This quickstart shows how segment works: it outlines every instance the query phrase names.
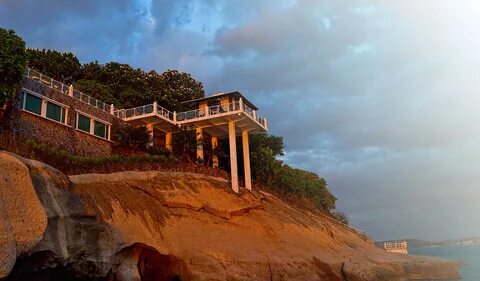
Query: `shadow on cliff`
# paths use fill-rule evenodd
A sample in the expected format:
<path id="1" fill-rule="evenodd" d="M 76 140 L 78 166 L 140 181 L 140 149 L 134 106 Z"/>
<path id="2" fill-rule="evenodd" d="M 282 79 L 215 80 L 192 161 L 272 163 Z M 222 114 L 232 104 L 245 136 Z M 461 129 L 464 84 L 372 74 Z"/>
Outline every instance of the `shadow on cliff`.
<path id="1" fill-rule="evenodd" d="M 186 266 L 185 262 L 173 256 L 160 254 L 158 251 L 146 245 L 140 244 L 135 244 L 121 250 L 116 254 L 115 259 L 116 263 L 112 270 L 104 277 L 94 278 L 90 276 L 80 276 L 77 268 L 71 264 L 59 264 L 55 253 L 48 251 L 37 252 L 31 255 L 18 259 L 11 273 L 4 281 L 28 281 L 32 280 L 43 281 L 88 281 L 92 280 L 105 281 L 171 281 L 190 280 L 191 278 Z"/>

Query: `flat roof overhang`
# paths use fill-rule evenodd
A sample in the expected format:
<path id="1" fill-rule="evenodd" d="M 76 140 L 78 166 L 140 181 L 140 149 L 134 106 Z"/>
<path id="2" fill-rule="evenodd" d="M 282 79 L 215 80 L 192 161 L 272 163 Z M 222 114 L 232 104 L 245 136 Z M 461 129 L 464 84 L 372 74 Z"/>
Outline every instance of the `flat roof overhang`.
<path id="1" fill-rule="evenodd" d="M 174 125 L 173 121 L 161 115 L 153 113 L 148 113 L 150 114 L 145 114 L 136 116 L 128 117 L 123 120 L 129 124 L 136 126 L 147 126 L 145 125 L 153 124 L 154 128 L 160 130 L 164 132 L 171 132 L 173 129 Z"/>
<path id="2" fill-rule="evenodd" d="M 234 91 L 232 92 L 215 94 L 211 96 L 206 97 L 192 100 L 183 102 L 181 103 L 183 104 L 190 107 L 191 108 L 198 108 L 199 103 L 205 101 L 218 100 L 222 98 L 223 97 L 231 97 L 229 96 L 235 97 L 242 98 L 244 104 L 245 104 L 254 110 L 258 110 L 258 108 L 246 98 L 238 91 Z"/>
<path id="3" fill-rule="evenodd" d="M 253 118 L 247 114 L 241 111 L 235 111 L 231 112 L 225 112 L 227 113 L 213 115 L 196 118 L 188 120 L 177 121 L 177 126 L 190 126 L 196 128 L 202 128 L 206 132 L 211 135 L 221 138 L 228 136 L 228 124 L 231 120 L 235 122 L 236 130 L 236 135 L 240 135 L 242 131 L 247 131 L 251 133 L 267 132 L 267 129 L 259 123 Z"/>

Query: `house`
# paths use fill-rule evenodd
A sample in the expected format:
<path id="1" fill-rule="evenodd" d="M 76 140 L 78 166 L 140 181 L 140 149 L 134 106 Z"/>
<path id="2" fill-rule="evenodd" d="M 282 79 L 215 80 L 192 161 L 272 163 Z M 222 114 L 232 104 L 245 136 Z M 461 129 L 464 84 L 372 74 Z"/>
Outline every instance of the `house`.
<path id="1" fill-rule="evenodd" d="M 184 103 L 190 110 L 183 112 L 171 112 L 155 102 L 139 107 L 127 109 L 119 109 L 87 95 L 73 88 L 48 77 L 32 69 L 27 68 L 22 83 L 22 87 L 14 101 L 15 115 L 12 119 L 12 130 L 14 135 L 26 139 L 36 139 L 41 142 L 64 149 L 74 154 L 86 156 L 106 156 L 111 155 L 113 142 L 111 136 L 112 128 L 122 123 L 127 123 L 136 126 L 146 126 L 153 139 L 163 138 L 163 144 L 168 150 L 172 148 L 172 137 L 177 127 L 187 127 L 196 130 L 198 143 L 196 156 L 199 161 L 204 159 L 203 144 L 200 140 L 204 134 L 210 135 L 212 148 L 216 148 L 219 139 L 229 139 L 231 182 L 233 191 L 238 192 L 237 149 L 236 137 L 241 135 L 244 163 L 245 187 L 251 191 L 251 182 L 249 152 L 249 133 L 264 132 L 268 130 L 267 120 L 259 116 L 257 112 L 258 108 L 239 92 L 220 93 L 212 96 L 189 101 Z M 212 167 L 218 167 L 218 157 L 213 155 Z"/>
<path id="2" fill-rule="evenodd" d="M 394 240 L 390 241 L 385 241 L 376 243 L 377 247 L 379 247 L 389 252 L 404 254 L 408 254 L 408 245 L 406 240 Z"/>

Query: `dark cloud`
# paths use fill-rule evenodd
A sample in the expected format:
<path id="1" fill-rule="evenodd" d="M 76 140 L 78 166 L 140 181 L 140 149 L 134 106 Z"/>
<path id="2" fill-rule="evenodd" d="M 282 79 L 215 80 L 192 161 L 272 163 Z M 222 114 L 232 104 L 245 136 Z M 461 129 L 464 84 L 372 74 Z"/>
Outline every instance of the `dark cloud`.
<path id="1" fill-rule="evenodd" d="M 477 177 L 479 173 L 480 137 L 480 96 L 476 93 L 480 87 L 480 6 L 473 0 L 464 0 L 460 6 L 456 1 L 390 1 L 366 0 L 344 1 L 311 0 L 257 1 L 234 0 L 183 1 L 8 1 L 0 4 L 0 26 L 16 29 L 30 47 L 59 49 L 76 52 L 83 61 L 123 61 L 142 68 L 162 70 L 172 68 L 189 72 L 204 83 L 209 92 L 241 90 L 261 108 L 261 112 L 268 117 L 272 134 L 284 135 L 287 148 L 285 162 L 317 172 L 328 179 L 330 187 L 339 199 L 338 206 L 350 216 L 353 224 L 379 239 L 410 237 L 433 239 L 479 235 L 480 226 L 470 223 L 479 210 L 473 198 L 480 196 Z"/>

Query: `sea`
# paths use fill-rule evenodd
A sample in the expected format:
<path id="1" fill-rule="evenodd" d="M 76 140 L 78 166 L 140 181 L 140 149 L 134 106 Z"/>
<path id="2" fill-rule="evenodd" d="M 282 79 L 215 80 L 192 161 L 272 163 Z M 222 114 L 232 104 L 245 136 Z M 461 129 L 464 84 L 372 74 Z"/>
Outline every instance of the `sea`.
<path id="1" fill-rule="evenodd" d="M 462 277 L 461 281 L 480 281 L 480 245 L 473 246 L 452 246 L 430 247 L 409 247 L 409 254 L 430 256 L 443 258 L 454 261 L 462 261 L 465 265 L 460 269 L 460 273 Z"/>

